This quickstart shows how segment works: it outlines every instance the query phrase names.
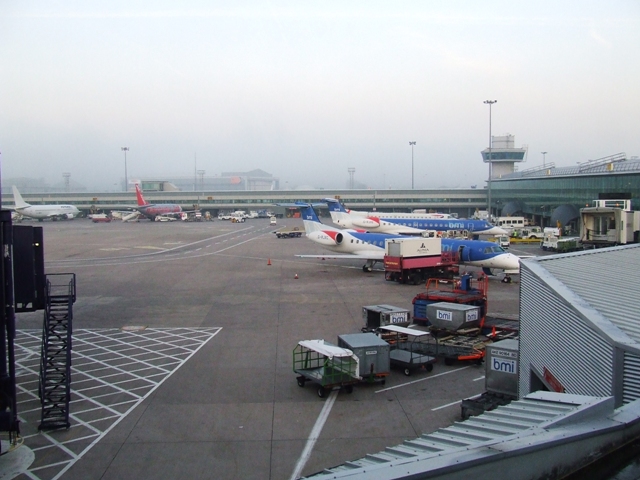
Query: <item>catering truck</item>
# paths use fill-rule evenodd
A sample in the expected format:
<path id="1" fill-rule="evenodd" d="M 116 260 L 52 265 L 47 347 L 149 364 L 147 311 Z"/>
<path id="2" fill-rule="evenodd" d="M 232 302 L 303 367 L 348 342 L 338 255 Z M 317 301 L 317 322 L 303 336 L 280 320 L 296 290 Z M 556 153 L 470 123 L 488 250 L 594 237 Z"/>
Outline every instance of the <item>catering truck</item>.
<path id="1" fill-rule="evenodd" d="M 418 237 L 414 238 L 394 239 L 385 241 L 385 254 L 384 258 L 385 280 L 416 284 L 425 282 L 428 278 L 452 278 L 458 271 L 458 261 L 457 252 L 442 252 L 441 238 L 431 238 Z"/>

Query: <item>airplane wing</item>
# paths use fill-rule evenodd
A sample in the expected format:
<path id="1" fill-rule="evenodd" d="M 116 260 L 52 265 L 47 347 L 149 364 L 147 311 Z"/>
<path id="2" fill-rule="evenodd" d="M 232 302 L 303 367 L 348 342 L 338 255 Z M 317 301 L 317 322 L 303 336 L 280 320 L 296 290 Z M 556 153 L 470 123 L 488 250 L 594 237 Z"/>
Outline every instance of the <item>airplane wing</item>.
<path id="1" fill-rule="evenodd" d="M 328 259 L 332 259 L 345 260 L 347 259 L 354 260 L 381 261 L 384 259 L 384 253 L 379 254 L 375 253 L 361 253 L 355 254 L 327 254 L 305 255 L 295 255 L 296 257 L 303 258 Z"/>

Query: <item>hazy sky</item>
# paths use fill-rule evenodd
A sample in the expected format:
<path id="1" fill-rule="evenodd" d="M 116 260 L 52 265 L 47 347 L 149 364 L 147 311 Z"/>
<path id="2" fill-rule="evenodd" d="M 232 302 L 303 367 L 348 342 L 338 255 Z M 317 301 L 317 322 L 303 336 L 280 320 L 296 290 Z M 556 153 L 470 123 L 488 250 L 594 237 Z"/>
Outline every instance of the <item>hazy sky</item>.
<path id="1" fill-rule="evenodd" d="M 0 144 L 2 177 L 41 177 L 51 184 L 61 182 L 63 172 L 92 189 L 119 190 L 124 174 L 123 146 L 128 146 L 128 177 L 194 176 L 194 164 L 208 175 L 261 168 L 281 179 L 281 186 L 347 187 L 349 166 L 355 168 L 354 180 L 372 188 L 411 188 L 411 141 L 418 142 L 414 149 L 414 180 L 416 188 L 483 185 L 489 171 L 479 153 L 489 145 L 489 108 L 483 100 L 499 100 L 492 108 L 492 134 L 514 134 L 516 146 L 528 145 L 529 153 L 522 169 L 542 164 L 542 151 L 547 151 L 546 160 L 562 167 L 620 152 L 640 156 L 640 1 L 514 1 L 235 1 L 18 1 L 0 0 Z"/>

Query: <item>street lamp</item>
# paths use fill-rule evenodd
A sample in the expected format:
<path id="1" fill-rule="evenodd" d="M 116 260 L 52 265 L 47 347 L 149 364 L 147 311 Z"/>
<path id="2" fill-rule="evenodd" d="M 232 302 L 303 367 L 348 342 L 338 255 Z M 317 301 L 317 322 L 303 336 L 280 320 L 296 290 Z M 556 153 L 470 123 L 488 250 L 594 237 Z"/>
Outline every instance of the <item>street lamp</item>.
<path id="1" fill-rule="evenodd" d="M 124 153 L 125 165 L 125 174 L 124 191 L 126 192 L 128 188 L 128 184 L 127 167 L 127 161 L 126 159 L 127 151 L 129 151 L 129 147 L 121 147 L 121 149 Z"/>
<path id="2" fill-rule="evenodd" d="M 489 216 L 489 220 L 491 220 L 492 213 L 491 210 L 491 191 L 492 169 L 492 127 L 491 108 L 494 103 L 497 103 L 497 100 L 486 100 L 482 103 L 489 104 L 489 173 L 488 186 L 487 205 Z"/>
<path id="3" fill-rule="evenodd" d="M 414 155 L 413 148 L 416 143 L 415 141 L 410 141 L 409 143 L 411 147 L 412 151 L 412 181 L 411 183 L 412 187 L 410 188 L 414 189 Z"/>
<path id="4" fill-rule="evenodd" d="M 546 151 L 542 151 L 544 152 L 541 152 L 543 156 L 543 166 L 544 168 L 546 164 L 545 159 L 546 161 L 546 156 L 547 152 Z"/>

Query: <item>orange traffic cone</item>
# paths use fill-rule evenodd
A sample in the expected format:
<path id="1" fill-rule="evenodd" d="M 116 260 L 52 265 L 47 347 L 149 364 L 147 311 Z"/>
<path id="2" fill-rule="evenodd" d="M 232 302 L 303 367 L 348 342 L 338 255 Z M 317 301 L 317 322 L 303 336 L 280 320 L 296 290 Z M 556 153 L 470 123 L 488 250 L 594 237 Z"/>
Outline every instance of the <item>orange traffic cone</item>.
<path id="1" fill-rule="evenodd" d="M 270 266 L 271 265 L 271 261 L 269 257 L 267 265 Z"/>
<path id="2" fill-rule="evenodd" d="M 299 278 L 297 272 L 294 277 L 294 279 L 298 279 Z"/>
<path id="3" fill-rule="evenodd" d="M 496 329 L 495 325 L 493 326 L 492 327 L 492 332 L 491 336 L 494 337 L 496 336 Z"/>

